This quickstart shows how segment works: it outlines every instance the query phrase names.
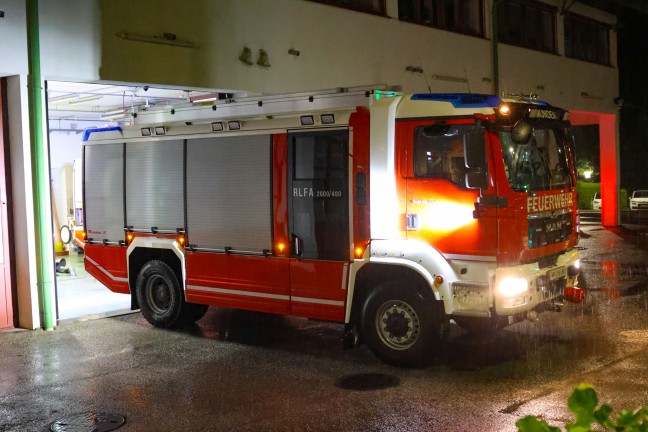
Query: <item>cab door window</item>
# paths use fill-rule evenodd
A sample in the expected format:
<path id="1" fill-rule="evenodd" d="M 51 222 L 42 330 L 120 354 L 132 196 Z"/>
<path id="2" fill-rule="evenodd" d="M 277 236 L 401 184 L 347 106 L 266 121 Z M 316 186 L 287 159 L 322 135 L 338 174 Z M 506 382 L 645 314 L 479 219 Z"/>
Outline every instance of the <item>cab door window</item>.
<path id="1" fill-rule="evenodd" d="M 468 125 L 458 125 L 437 124 L 416 127 L 414 133 L 414 177 L 440 179 L 449 181 L 461 188 L 465 188 L 465 176 L 467 169 L 465 165 L 464 156 L 463 136 L 472 127 Z"/>

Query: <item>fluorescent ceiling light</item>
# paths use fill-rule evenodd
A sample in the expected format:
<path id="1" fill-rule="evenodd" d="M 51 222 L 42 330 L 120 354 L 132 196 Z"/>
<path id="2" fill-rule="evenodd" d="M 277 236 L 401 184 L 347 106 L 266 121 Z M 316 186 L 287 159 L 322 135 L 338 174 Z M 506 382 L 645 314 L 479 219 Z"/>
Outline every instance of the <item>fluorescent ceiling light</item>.
<path id="1" fill-rule="evenodd" d="M 117 113 L 113 114 L 107 114 L 102 115 L 100 119 L 103 120 L 113 120 L 126 117 L 126 113 Z"/>
<path id="2" fill-rule="evenodd" d="M 123 115 L 125 114 L 125 108 L 121 108 L 117 109 L 114 109 L 105 111 L 101 114 L 104 116 L 110 116 L 118 114 Z"/>
<path id="3" fill-rule="evenodd" d="M 61 103 L 68 102 L 72 100 L 76 100 L 78 95 L 74 94 L 69 94 L 67 95 L 63 95 L 55 97 L 49 98 L 48 99 L 48 103 Z"/>
<path id="4" fill-rule="evenodd" d="M 92 96 L 81 98 L 74 100 L 73 100 L 68 103 L 72 105 L 77 104 L 82 104 L 99 100 L 103 97 L 100 95 L 94 95 L 96 96 Z"/>

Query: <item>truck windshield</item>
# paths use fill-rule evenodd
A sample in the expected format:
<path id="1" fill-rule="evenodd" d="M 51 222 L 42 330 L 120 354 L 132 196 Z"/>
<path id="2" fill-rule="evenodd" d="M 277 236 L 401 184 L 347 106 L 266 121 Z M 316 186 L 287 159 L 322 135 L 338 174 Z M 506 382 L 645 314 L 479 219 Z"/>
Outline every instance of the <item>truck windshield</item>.
<path id="1" fill-rule="evenodd" d="M 566 143 L 561 132 L 554 129 L 539 129 L 535 128 L 529 141 L 525 144 L 517 144 L 512 140 L 510 132 L 499 132 L 500 139 L 507 177 L 510 186 L 514 191 L 523 192 L 557 189 L 573 186 L 569 168 Z"/>

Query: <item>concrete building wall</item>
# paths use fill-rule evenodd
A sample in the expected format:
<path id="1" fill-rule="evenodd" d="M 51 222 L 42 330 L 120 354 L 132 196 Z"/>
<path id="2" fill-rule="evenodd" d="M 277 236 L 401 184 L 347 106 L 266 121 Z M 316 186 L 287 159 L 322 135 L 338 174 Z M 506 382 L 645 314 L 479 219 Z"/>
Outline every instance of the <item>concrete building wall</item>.
<path id="1" fill-rule="evenodd" d="M 402 85 L 405 92 L 447 92 L 468 91 L 486 93 L 492 92 L 491 31 L 490 15 L 492 0 L 485 0 L 485 18 L 486 38 L 467 36 L 398 20 L 396 0 L 387 0 L 387 12 L 397 15 L 382 17 L 302 0 L 218 0 L 186 0 L 180 9 L 172 0 L 100 0 L 103 30 L 101 78 L 110 81 L 128 81 L 223 89 L 236 89 L 262 93 L 275 93 L 383 83 Z M 598 65 L 564 57 L 562 15 L 557 14 L 558 54 L 550 54 L 499 43 L 500 90 L 539 93 L 543 99 L 567 108 L 598 112 L 616 112 L 613 100 L 618 94 L 618 70 L 614 67 Z M 194 49 L 127 40 L 119 37 L 120 32 L 162 37 L 165 32 L 175 34 L 178 39 L 195 43 Z M 570 11 L 613 25 L 615 18 L 596 9 L 574 4 Z M 238 58 L 246 46 L 251 49 L 253 62 L 257 61 L 260 49 L 267 51 L 271 67 L 243 64 Z M 435 74 L 467 79 L 467 84 L 434 79 Z M 424 73 L 406 72 L 406 66 L 419 66 Z M 560 11 L 563 1 L 546 0 Z M 289 49 L 299 50 L 299 56 L 288 54 Z M 617 52 L 612 52 L 614 65 Z M 613 36 L 611 46 L 617 45 Z"/>
<path id="2" fill-rule="evenodd" d="M 36 246 L 31 159 L 27 84 L 28 64 L 26 5 L 25 0 L 0 0 L 0 10 L 4 11 L 4 18 L 0 19 L 0 76 L 8 76 L 8 107 L 13 201 L 10 205 L 14 223 L 12 233 L 15 246 L 15 262 L 14 277 L 17 289 L 19 326 L 24 328 L 32 329 L 40 326 L 38 299 L 38 283 L 36 275 Z M 98 81 L 101 55 L 99 9 L 96 0 L 40 0 L 39 6 L 41 76 L 44 80 L 57 79 L 76 81 Z"/>

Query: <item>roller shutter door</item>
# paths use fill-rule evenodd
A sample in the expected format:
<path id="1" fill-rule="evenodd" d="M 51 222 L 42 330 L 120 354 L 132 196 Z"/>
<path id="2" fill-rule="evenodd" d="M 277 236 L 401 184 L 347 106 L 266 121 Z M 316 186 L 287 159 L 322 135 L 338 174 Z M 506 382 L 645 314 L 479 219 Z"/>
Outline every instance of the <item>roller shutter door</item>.
<path id="1" fill-rule="evenodd" d="M 258 253 L 272 249 L 272 220 L 271 135 L 255 136 L 224 137 L 188 140 L 187 145 L 187 226 L 190 245 L 195 248 L 221 251 L 227 249 L 232 252 L 247 252 Z"/>
<path id="2" fill-rule="evenodd" d="M 184 230 L 184 221 L 183 162 L 184 140 L 168 140 L 142 143 L 126 143 L 126 176 L 127 180 L 126 199 L 126 219 L 127 225 L 135 230 L 150 230 L 154 228 L 160 231 L 175 231 L 180 228 Z"/>
<path id="3" fill-rule="evenodd" d="M 84 147 L 84 172 L 85 224 L 88 240 L 95 241 L 119 242 L 124 240 L 124 166 L 123 161 L 124 145 L 120 144 L 88 145 Z"/>

